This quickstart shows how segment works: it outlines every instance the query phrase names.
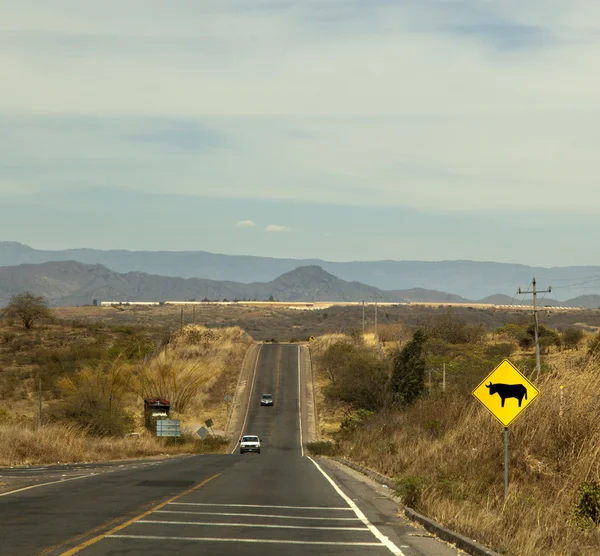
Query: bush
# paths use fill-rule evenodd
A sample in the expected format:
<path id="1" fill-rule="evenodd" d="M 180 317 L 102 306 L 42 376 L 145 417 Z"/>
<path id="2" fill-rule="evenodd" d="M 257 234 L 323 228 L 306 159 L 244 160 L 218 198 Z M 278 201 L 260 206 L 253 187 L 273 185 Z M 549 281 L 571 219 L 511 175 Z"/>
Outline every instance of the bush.
<path id="1" fill-rule="evenodd" d="M 429 338 L 441 339 L 450 344 L 474 344 L 478 343 L 484 338 L 486 331 L 485 325 L 481 324 L 470 325 L 463 319 L 453 314 L 451 310 L 449 310 L 443 314 L 431 318 L 423 330 Z"/>
<path id="2" fill-rule="evenodd" d="M 404 505 L 416 510 L 419 506 L 422 490 L 423 480 L 419 477 L 415 477 L 407 476 L 409 477 L 404 477 L 396 481 L 395 488 L 399 495 Z"/>
<path id="3" fill-rule="evenodd" d="M 356 347 L 346 342 L 337 342 L 328 348 L 320 359 L 320 363 L 332 382 L 325 389 L 325 397 L 332 402 L 341 402 L 347 404 L 354 410 L 362 409 L 377 412 L 385 407 L 389 398 L 387 387 L 389 372 L 389 362 L 370 350 Z"/>
<path id="4" fill-rule="evenodd" d="M 30 329 L 34 323 L 40 320 L 50 318 L 52 314 L 43 296 L 36 296 L 30 292 L 24 292 L 24 293 L 12 296 L 5 311 L 6 316 L 19 320 L 26 329 Z"/>
<path id="5" fill-rule="evenodd" d="M 577 349 L 584 337 L 584 333 L 582 330 L 573 328 L 566 328 L 562 333 L 562 341 L 565 348 L 570 349 Z"/>
<path id="6" fill-rule="evenodd" d="M 506 342 L 508 343 L 500 343 L 491 345 L 486 348 L 485 352 L 486 358 L 491 359 L 498 360 L 510 357 L 514 351 L 516 345 Z"/>
<path id="7" fill-rule="evenodd" d="M 307 451 L 312 455 L 319 456 L 323 456 L 334 457 L 340 454 L 340 448 L 338 444 L 330 441 L 317 441 L 306 444 Z"/>
<path id="8" fill-rule="evenodd" d="M 226 449 L 230 442 L 228 438 L 218 435 L 207 435 L 204 439 L 196 440 L 195 452 L 200 454 L 207 453 L 222 453 L 226 451 Z"/>
<path id="9" fill-rule="evenodd" d="M 394 359 L 393 371 L 390 383 L 390 388 L 397 402 L 403 405 L 412 403 L 423 393 L 424 386 L 425 360 L 423 354 L 423 347 L 426 337 L 422 330 L 417 330 L 414 335 L 412 340 L 405 345 L 403 349 L 398 351 Z"/>
<path id="10" fill-rule="evenodd" d="M 581 484 L 578 490 L 578 502 L 575 509 L 575 520 L 578 526 L 583 529 L 594 526 L 600 525 L 600 483 L 596 481 L 586 481 Z"/>

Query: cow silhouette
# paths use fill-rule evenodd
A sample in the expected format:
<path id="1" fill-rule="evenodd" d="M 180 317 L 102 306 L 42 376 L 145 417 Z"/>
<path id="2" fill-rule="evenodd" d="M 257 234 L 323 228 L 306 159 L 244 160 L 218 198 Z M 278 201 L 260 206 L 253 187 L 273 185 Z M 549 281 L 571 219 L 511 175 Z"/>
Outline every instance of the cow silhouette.
<path id="1" fill-rule="evenodd" d="M 490 380 L 490 383 L 485 385 L 489 390 L 489 395 L 497 394 L 501 397 L 502 407 L 504 407 L 506 398 L 517 398 L 519 407 L 521 407 L 523 398 L 527 400 L 527 390 L 524 384 L 493 384 Z"/>

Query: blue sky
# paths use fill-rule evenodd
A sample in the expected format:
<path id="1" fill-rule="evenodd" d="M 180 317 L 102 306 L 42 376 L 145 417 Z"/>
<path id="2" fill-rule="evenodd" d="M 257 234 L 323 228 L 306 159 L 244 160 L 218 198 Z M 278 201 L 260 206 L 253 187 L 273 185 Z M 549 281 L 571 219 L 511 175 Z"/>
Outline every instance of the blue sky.
<path id="1" fill-rule="evenodd" d="M 127 2 L 0 0 L 0 61 L 3 89 L 0 99 L 0 239 L 20 241 L 38 248 L 96 247 L 101 248 L 200 250 L 224 253 L 337 260 L 409 259 L 414 260 L 474 259 L 551 266 L 599 264 L 595 238 L 600 237 L 600 74 L 596 68 L 600 53 L 600 6 L 597 1 L 515 0 L 263 0 L 131 0 Z"/>

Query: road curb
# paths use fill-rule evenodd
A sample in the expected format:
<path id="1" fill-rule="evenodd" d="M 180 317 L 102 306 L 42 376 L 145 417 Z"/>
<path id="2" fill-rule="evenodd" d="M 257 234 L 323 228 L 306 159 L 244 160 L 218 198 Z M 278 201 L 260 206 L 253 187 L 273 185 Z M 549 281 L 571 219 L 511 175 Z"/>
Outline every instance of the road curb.
<path id="1" fill-rule="evenodd" d="M 417 512 L 411 508 L 401 505 L 404 509 L 404 513 L 407 518 L 420 524 L 428 531 L 447 542 L 452 543 L 465 552 L 473 556 L 502 556 L 502 555 L 458 533 L 453 532 L 435 521 Z M 361 465 L 341 457 L 332 457 L 331 459 L 363 474 L 381 484 L 389 486 L 395 482 L 393 479 Z M 390 494 L 390 497 L 397 501 L 400 499 Z"/>

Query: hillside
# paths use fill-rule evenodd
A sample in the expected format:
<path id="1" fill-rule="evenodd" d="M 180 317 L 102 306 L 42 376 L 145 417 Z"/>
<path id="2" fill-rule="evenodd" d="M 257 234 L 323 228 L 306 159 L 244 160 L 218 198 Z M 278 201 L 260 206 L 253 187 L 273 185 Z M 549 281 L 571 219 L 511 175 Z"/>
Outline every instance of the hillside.
<path id="1" fill-rule="evenodd" d="M 348 282 L 358 281 L 385 290 L 399 291 L 419 288 L 452 293 L 467 299 L 480 299 L 500 293 L 512 297 L 519 287 L 526 288 L 535 275 L 541 288 L 559 284 L 563 286 L 578 277 L 600 276 L 600 266 L 560 267 L 547 268 L 507 263 L 468 261 L 368 261 L 332 262 L 313 259 L 280 259 L 264 257 L 215 254 L 203 251 L 144 251 L 77 249 L 54 251 L 38 250 L 16 242 L 0 242 L 0 266 L 11 266 L 23 264 L 37 264 L 53 261 L 75 261 L 85 264 L 100 264 L 119 273 L 137 272 L 170 277 L 197 278 L 220 281 L 234 281 L 247 283 L 266 283 L 301 266 L 318 265 L 326 271 Z M 589 283 L 587 293 L 600 295 L 600 280 Z"/>
<path id="2" fill-rule="evenodd" d="M 168 277 L 136 272 L 121 274 L 100 265 L 86 265 L 72 261 L 62 262 L 50 262 L 37 265 L 26 264 L 12 267 L 0 267 L 0 305 L 5 306 L 11 296 L 26 290 L 45 297 L 52 306 L 63 306 L 91 304 L 94 299 L 101 301 L 137 301 L 216 300 L 267 300 L 270 296 L 281 301 L 356 301 L 374 299 L 376 293 L 381 301 L 404 301 L 393 294 L 356 282 L 348 283 L 315 266 L 300 268 L 281 276 L 272 282 L 247 284 L 235 282 L 223 282 L 193 278 L 189 279 Z"/>

